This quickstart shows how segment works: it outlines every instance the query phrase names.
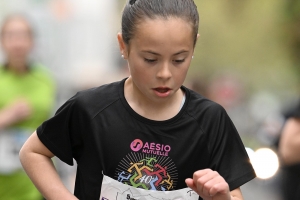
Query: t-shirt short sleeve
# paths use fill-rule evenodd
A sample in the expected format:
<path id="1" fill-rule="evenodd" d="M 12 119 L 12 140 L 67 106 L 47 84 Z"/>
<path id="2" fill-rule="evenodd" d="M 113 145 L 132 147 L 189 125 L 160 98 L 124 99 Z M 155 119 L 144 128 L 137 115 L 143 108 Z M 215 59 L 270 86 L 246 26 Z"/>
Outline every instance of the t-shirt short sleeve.
<path id="1" fill-rule="evenodd" d="M 83 127 L 84 121 L 81 119 L 85 117 L 78 103 L 77 104 L 78 94 L 77 94 L 70 99 L 59 108 L 53 117 L 46 121 L 41 125 L 37 129 L 37 134 L 42 143 L 56 156 L 61 160 L 69 165 L 73 165 L 73 157 L 75 160 L 78 155 L 76 149 L 80 149 L 82 142 L 81 138 L 81 134 Z"/>
<path id="2" fill-rule="evenodd" d="M 210 159 L 210 168 L 218 172 L 227 182 L 229 185 L 231 191 L 239 187 L 245 183 L 256 177 L 254 170 L 251 164 L 247 153 L 240 137 L 234 125 L 229 117 L 226 112 L 224 108 L 217 104 L 214 104 L 210 109 L 213 114 L 207 115 L 210 119 L 206 119 L 213 123 L 208 123 L 204 130 L 209 130 L 210 135 L 209 136 L 211 143 L 209 143 Z"/>

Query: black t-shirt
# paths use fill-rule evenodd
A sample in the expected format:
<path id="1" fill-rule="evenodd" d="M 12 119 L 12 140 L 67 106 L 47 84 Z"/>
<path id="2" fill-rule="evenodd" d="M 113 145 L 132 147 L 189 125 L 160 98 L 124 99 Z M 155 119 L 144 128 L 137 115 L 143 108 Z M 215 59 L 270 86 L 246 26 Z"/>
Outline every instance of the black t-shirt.
<path id="1" fill-rule="evenodd" d="M 182 86 L 186 96 L 186 101 L 178 114 L 169 120 L 161 121 L 150 120 L 139 115 L 128 104 L 124 96 L 124 80 L 77 93 L 56 112 L 54 117 L 45 122 L 36 130 L 40 139 L 46 147 L 65 163 L 73 165 L 73 157 L 77 163 L 77 171 L 75 187 L 75 195 L 81 200 L 86 199 L 90 200 L 99 199 L 103 174 L 122 182 L 139 188 L 159 190 L 174 190 L 186 188 L 185 179 L 191 177 L 195 171 L 207 168 L 218 171 L 228 183 L 231 191 L 254 178 L 255 174 L 241 140 L 232 122 L 225 111 L 221 106 Z"/>

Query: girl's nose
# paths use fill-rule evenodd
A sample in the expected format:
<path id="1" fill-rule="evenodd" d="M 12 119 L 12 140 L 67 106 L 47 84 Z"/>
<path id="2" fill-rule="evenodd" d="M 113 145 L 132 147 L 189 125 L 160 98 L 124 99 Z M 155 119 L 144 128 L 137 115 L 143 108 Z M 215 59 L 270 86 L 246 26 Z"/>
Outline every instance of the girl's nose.
<path id="1" fill-rule="evenodd" d="M 165 62 L 167 63 L 165 63 L 162 65 L 157 73 L 157 77 L 161 79 L 168 79 L 172 77 L 172 72 L 171 74 L 169 63 Z"/>

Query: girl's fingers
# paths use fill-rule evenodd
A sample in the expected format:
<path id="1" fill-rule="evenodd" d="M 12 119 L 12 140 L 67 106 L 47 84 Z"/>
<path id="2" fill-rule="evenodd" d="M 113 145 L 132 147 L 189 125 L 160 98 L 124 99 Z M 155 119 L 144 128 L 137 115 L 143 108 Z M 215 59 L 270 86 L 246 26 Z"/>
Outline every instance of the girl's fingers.
<path id="1" fill-rule="evenodd" d="M 224 180 L 222 176 L 220 176 L 218 172 L 210 170 L 211 169 L 207 169 L 203 170 L 200 170 L 194 173 L 192 179 L 190 178 L 186 179 L 186 183 L 188 187 L 189 187 L 195 191 L 203 198 L 213 197 L 214 196 L 220 194 L 225 194 L 229 192 L 229 187 L 225 180 Z"/>
<path id="2" fill-rule="evenodd" d="M 190 178 L 187 178 L 185 181 L 188 187 L 195 191 L 197 191 L 197 189 L 194 183 L 194 180 Z"/>
<path id="3" fill-rule="evenodd" d="M 211 193 L 211 189 L 217 184 L 219 184 L 222 180 L 221 181 L 220 176 L 215 176 L 215 174 L 210 174 L 210 176 L 208 177 L 206 176 L 204 180 L 206 181 L 204 182 L 198 181 L 200 182 L 199 185 L 201 184 L 201 189 L 202 189 L 201 191 L 204 196 L 211 196 L 215 195 Z"/>
<path id="4" fill-rule="evenodd" d="M 218 194 L 224 194 L 228 193 L 229 189 L 228 184 L 225 182 L 221 182 L 214 184 L 214 186 L 210 188 L 209 194 L 211 195 L 209 196 L 214 196 Z"/>

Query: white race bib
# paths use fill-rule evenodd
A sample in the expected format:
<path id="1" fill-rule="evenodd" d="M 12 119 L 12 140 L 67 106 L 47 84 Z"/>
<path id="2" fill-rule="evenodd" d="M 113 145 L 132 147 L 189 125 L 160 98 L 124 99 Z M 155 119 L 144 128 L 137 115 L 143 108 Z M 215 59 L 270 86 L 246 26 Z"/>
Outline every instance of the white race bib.
<path id="1" fill-rule="evenodd" d="M 188 188 L 180 189 L 181 190 L 167 191 L 160 191 L 146 190 L 138 188 L 135 188 L 131 186 L 121 183 L 109 177 L 104 175 L 101 189 L 100 200 L 198 200 L 199 196 L 192 189 Z"/>
<path id="2" fill-rule="evenodd" d="M 21 148 L 30 135 L 30 133 L 31 132 L 18 129 L 9 129 L 5 130 L 0 130 L 0 174 L 9 174 L 13 172 L 22 168 L 19 158 L 19 152 Z"/>

